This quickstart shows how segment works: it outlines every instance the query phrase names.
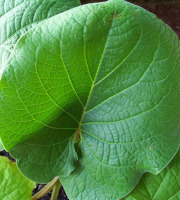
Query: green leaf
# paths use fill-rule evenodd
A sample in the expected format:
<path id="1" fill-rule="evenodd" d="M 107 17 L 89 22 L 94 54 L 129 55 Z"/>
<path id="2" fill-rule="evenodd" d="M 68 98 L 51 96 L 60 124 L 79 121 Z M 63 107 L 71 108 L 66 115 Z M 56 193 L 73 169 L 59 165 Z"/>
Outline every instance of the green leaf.
<path id="1" fill-rule="evenodd" d="M 4 157 L 0 156 L 0 199 L 3 200 L 10 200 L 10 199 L 14 200 L 18 200 L 22 199 L 25 200 L 30 200 L 32 195 L 32 191 L 35 187 L 35 183 L 31 181 L 22 175 L 18 169 L 15 162 L 10 161 L 7 157 Z"/>
<path id="2" fill-rule="evenodd" d="M 73 138 L 70 134 L 70 131 L 66 131 L 62 132 L 62 130 L 57 131 L 53 131 L 49 129 L 42 129 L 41 134 L 21 144 L 15 148 L 11 150 L 12 156 L 18 157 L 17 164 L 20 169 L 22 173 L 32 180 L 36 182 L 46 183 L 51 181 L 56 175 L 61 177 L 68 176 L 75 168 L 75 164 L 78 159 L 77 154 L 74 148 Z"/>
<path id="3" fill-rule="evenodd" d="M 62 12 L 80 5 L 80 0 L 40 0 L 36 1 L 28 0 L 1 0 L 0 7 L 0 77 L 6 65 L 8 59 L 14 49 L 15 45 L 20 37 L 26 33 L 30 29 L 36 25 L 41 21 L 47 18 L 49 18 Z"/>
<path id="4" fill-rule="evenodd" d="M 2 73 L 6 66 L 8 59 L 13 51 L 18 40 L 23 35 L 33 27 L 37 25 L 40 22 L 46 19 L 70 9 L 80 5 L 80 0 L 40 0 L 36 1 L 26 0 L 27 1 L 21 0 L 6 0 L 8 1 L 3 0 L 0 4 L 0 78 Z M 56 146 L 57 147 L 54 154 L 58 154 L 58 158 L 64 150 L 64 146 L 67 146 L 66 151 L 63 153 L 64 157 L 69 149 L 70 141 L 69 144 L 65 141 L 62 147 L 58 147 L 58 143 Z M 53 163 L 51 160 L 50 163 L 45 169 L 45 174 L 47 169 L 49 170 L 49 166 L 54 166 L 54 163 L 58 163 L 57 160 L 58 160 L 57 156 Z M 70 173 L 74 167 L 70 167 L 69 170 L 67 168 L 65 174 Z M 72 149 L 72 154 L 74 153 L 74 159 L 77 160 L 77 156 Z M 43 164 L 40 168 L 40 163 L 38 171 L 42 168 L 42 173 L 44 168 Z M 52 173 L 52 177 L 51 175 L 50 178 L 54 177 L 53 169 L 49 174 Z M 45 151 L 49 148 L 44 147 L 41 151 Z M 48 163 L 48 159 L 49 158 L 45 159 L 46 164 Z M 47 136 L 47 143 L 48 141 L 50 136 Z M 59 174 L 61 174 L 60 171 L 65 171 L 63 170 L 59 170 Z M 64 138 L 68 137 L 68 133 Z M 51 152 L 53 155 L 53 151 L 51 148 Z M 70 163 L 74 162 L 72 159 Z M 29 160 L 31 157 L 29 154 Z M 34 149 L 36 149 L 35 146 L 34 144 Z M 53 148 L 55 149 L 55 144 Z M 35 163 L 35 168 L 37 166 Z M 42 175 L 45 177 L 47 175 Z M 13 140 L 10 141 L 13 143 Z M 29 147 L 32 148 L 32 145 Z M 40 157 L 41 159 L 41 153 Z M 1 150 L 1 145 L 0 148 Z M 3 145 L 2 148 L 3 150 Z M 37 160 L 37 155 L 36 158 Z M 68 157 L 67 160 L 68 162 Z"/>
<path id="5" fill-rule="evenodd" d="M 4 148 L 3 145 L 1 141 L 1 138 L 0 141 L 0 150 L 1 152 Z"/>
<path id="6" fill-rule="evenodd" d="M 140 200 L 144 199 L 149 200 L 153 199 L 154 200 L 161 200 L 163 199 L 176 200 L 180 199 L 180 150 L 171 162 L 160 174 L 156 175 L 157 176 L 148 173 L 144 174 L 135 189 L 128 196 L 123 199 L 127 200 Z"/>
<path id="7" fill-rule="evenodd" d="M 39 182 L 48 182 L 55 174 L 59 176 L 68 195 L 71 199 L 119 199 L 128 194 L 135 186 L 143 173 L 148 171 L 155 174 L 159 173 L 169 162 L 174 156 L 178 149 L 180 141 L 179 129 L 180 109 L 179 65 L 180 43 L 174 32 L 166 25 L 150 13 L 141 8 L 121 0 L 117 1 L 112 0 L 104 3 L 86 5 L 67 11 L 44 22 L 32 29 L 20 39 L 2 75 L 0 86 L 0 135 L 4 145 L 18 161 L 18 165 L 22 172 L 30 178 Z M 72 140 L 75 135 L 75 142 L 80 135 L 80 157 L 75 170 L 70 174 L 74 168 L 77 157 Z"/>

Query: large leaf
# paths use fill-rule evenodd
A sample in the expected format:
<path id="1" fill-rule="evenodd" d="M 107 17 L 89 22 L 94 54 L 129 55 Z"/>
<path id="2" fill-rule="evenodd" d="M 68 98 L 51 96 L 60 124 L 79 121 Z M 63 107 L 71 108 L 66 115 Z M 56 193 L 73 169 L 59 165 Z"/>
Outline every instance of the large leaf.
<path id="1" fill-rule="evenodd" d="M 2 75 L 0 86 L 0 133 L 4 145 L 18 161 L 18 165 L 24 174 L 34 180 L 41 182 L 48 182 L 54 175 L 59 175 L 66 190 L 71 199 L 116 199 L 121 198 L 129 193 L 137 183 L 141 175 L 147 171 L 157 174 L 166 166 L 178 150 L 180 141 L 179 128 L 180 114 L 179 55 L 180 51 L 179 40 L 172 30 L 153 15 L 141 8 L 121 0 L 113 0 L 105 3 L 87 5 L 76 8 L 49 19 L 32 29 L 20 39 Z M 74 168 L 74 164 L 77 158 L 73 143 L 73 135 L 77 139 L 80 135 L 79 160 L 73 173 L 66 177 Z"/>
<path id="2" fill-rule="evenodd" d="M 140 200 L 144 199 L 149 200 L 160 200 L 165 199 L 172 200 L 176 200 L 180 199 L 180 150 L 172 161 L 160 174 L 156 175 L 154 175 L 147 173 L 143 175 L 139 183 L 133 191 L 125 198 L 123 199 L 128 200 Z"/>
<path id="3" fill-rule="evenodd" d="M 69 9 L 80 5 L 80 1 L 78 0 L 33 0 L 35 1 L 29 0 L 1 0 L 0 5 L 0 77 L 6 65 L 8 59 L 13 50 L 18 39 L 23 35 L 31 28 L 44 19 L 49 18 L 60 13 Z"/>
<path id="4" fill-rule="evenodd" d="M 15 162 L 10 161 L 7 157 L 4 157 L 0 156 L 0 199 L 3 200 L 21 200 L 19 199 L 26 200 L 30 200 L 32 195 L 32 191 L 35 187 L 35 183 L 31 181 L 22 175 L 18 169 Z"/>

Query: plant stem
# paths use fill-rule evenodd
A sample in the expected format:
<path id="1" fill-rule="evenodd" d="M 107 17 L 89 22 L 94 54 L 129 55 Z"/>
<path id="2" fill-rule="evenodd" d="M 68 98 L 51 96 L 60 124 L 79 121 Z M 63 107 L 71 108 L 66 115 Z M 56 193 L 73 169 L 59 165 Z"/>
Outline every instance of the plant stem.
<path id="1" fill-rule="evenodd" d="M 47 193 L 53 189 L 56 184 L 57 181 L 59 181 L 59 179 L 60 178 L 56 177 L 54 179 L 45 186 L 37 193 L 30 199 L 32 200 L 36 200 L 42 197 L 47 194 Z"/>
<path id="2" fill-rule="evenodd" d="M 59 178 L 56 182 L 56 184 L 54 186 L 51 198 L 51 200 L 57 200 L 59 192 L 61 185 L 60 180 L 59 182 Z"/>
<path id="3" fill-rule="evenodd" d="M 78 128 L 75 133 L 74 136 L 74 143 L 78 143 L 80 139 L 80 128 Z"/>

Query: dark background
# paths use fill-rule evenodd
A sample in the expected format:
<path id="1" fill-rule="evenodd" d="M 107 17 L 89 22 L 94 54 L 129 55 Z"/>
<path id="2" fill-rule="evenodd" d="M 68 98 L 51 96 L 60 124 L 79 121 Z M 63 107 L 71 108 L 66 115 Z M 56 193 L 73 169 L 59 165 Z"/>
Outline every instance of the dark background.
<path id="1" fill-rule="evenodd" d="M 180 38 L 180 0 L 126 0 L 140 6 L 146 9 L 155 14 L 161 19 L 165 22 L 175 31 L 179 38 Z M 68 200 L 68 199 L 62 187 L 59 193 L 58 200 Z M 82 4 L 97 2 L 106 1 L 104 0 L 81 0 Z M 38 184 L 37 185 L 33 192 L 33 195 L 39 191 L 44 185 Z M 39 199 L 41 200 L 50 200 L 51 194 L 51 192 L 42 198 Z M 6 152 L 1 150 L 0 155 L 8 156 L 9 158 L 9 154 Z"/>
<path id="2" fill-rule="evenodd" d="M 157 15 L 157 17 L 158 17 L 168 24 L 178 35 L 180 39 L 180 0 L 126 0 L 129 2 L 133 3 L 142 7 Z M 82 0 L 80 1 L 84 4 L 96 2 L 102 2 L 106 0 Z"/>

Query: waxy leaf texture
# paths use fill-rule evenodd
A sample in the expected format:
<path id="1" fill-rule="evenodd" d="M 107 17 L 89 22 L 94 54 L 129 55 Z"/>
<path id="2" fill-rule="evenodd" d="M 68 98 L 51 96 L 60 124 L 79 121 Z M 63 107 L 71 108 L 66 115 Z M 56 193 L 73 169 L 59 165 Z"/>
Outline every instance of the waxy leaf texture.
<path id="1" fill-rule="evenodd" d="M 26 0 L 3 0 L 0 4 L 0 78 L 6 66 L 6 64 L 14 49 L 16 44 L 20 37 L 21 37 L 28 31 L 39 23 L 51 17 L 69 9 L 76 7 L 80 5 L 80 0 L 40 0 L 36 1 Z M 4 149 L 3 148 L 3 144 L 2 146 L 0 142 L 0 150 Z M 69 173 L 67 168 L 65 168 L 66 173 Z M 51 162 L 51 166 L 55 166 L 53 162 Z M 52 177 L 54 177 L 54 173 L 52 173 Z M 60 172 L 60 165 L 58 169 Z M 11 142 L 14 143 L 13 139 Z M 60 155 L 58 151 L 58 156 Z M 64 149 L 64 145 L 62 148 Z M 64 162 L 62 165 L 64 166 Z M 40 157 L 41 159 L 41 154 Z M 47 165 L 47 160 L 46 163 Z"/>
<path id="2" fill-rule="evenodd" d="M 144 199 L 149 200 L 153 199 L 154 200 L 160 200 L 164 199 L 173 200 L 179 200 L 180 198 L 180 150 L 171 162 L 160 174 L 156 175 L 154 175 L 147 173 L 143 175 L 140 181 L 134 190 L 128 196 L 123 199 L 125 200 L 140 200 Z"/>
<path id="3" fill-rule="evenodd" d="M 174 156 L 179 148 L 180 138 L 179 130 L 180 112 L 180 44 L 178 38 L 172 30 L 155 16 L 141 8 L 122 0 L 111 0 L 104 3 L 91 4 L 75 8 L 46 20 L 30 30 L 20 39 L 2 74 L 0 85 L 0 136 L 5 147 L 17 160 L 19 168 L 26 176 L 35 181 L 42 182 L 48 182 L 55 176 L 59 176 L 62 183 L 70 199 L 75 200 L 105 200 L 122 198 L 130 192 L 138 182 L 142 174 L 146 172 L 157 174 L 167 165 Z M 73 139 L 77 142 L 78 135 L 80 138 L 77 149 L 75 149 Z"/>
<path id="4" fill-rule="evenodd" d="M 58 14 L 62 12 L 80 5 L 79 0 L 40 0 L 36 1 L 28 0 L 1 0 L 0 3 L 0 78 L 2 73 L 11 54 L 12 53 L 19 38 L 25 34 L 29 30 L 40 22 L 46 19 Z"/>
<path id="5" fill-rule="evenodd" d="M 32 191 L 35 187 L 35 183 L 24 177 L 18 169 L 15 162 L 10 161 L 7 157 L 0 156 L 0 199 L 3 200 L 30 200 L 32 195 Z"/>

